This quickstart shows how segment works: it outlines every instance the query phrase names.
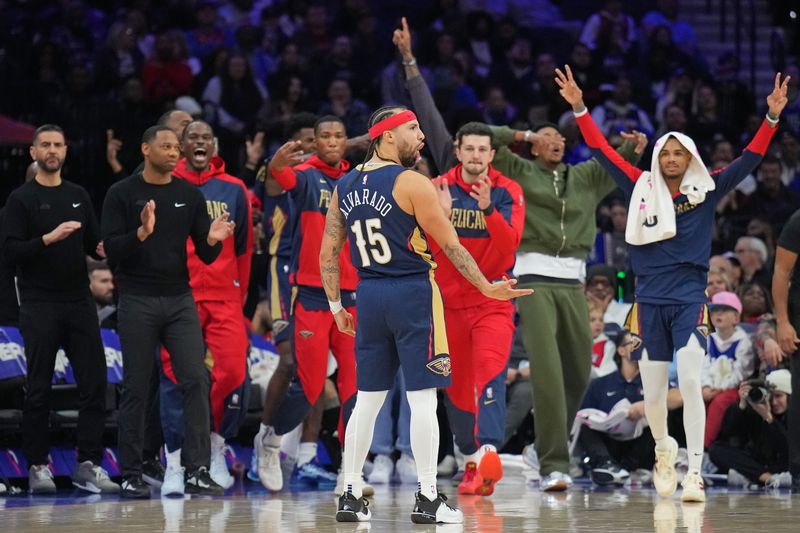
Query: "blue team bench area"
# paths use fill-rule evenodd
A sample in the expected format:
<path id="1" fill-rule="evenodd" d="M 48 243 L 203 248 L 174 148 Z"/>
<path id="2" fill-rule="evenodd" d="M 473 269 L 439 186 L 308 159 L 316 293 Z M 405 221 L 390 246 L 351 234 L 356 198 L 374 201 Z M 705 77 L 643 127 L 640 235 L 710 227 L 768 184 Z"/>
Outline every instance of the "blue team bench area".
<path id="1" fill-rule="evenodd" d="M 10 478 L 27 477 L 27 466 L 21 448 L 21 427 L 27 365 L 24 352 L 24 340 L 16 327 L 0 326 L 0 476 Z M 79 397 L 71 365 L 63 350 L 59 350 L 53 374 L 51 398 L 50 435 L 53 446 L 50 454 L 52 470 L 56 476 L 70 476 L 75 468 L 77 458 L 73 447 L 78 417 Z M 124 372 L 119 337 L 114 330 L 100 329 L 105 352 L 107 372 L 105 439 L 109 447 L 105 449 L 103 465 L 112 477 L 119 474 L 115 452 L 118 411 L 119 388 Z M 242 427 L 243 442 L 252 442 L 252 436 L 257 430 L 261 414 L 263 393 L 279 357 L 274 345 L 257 334 L 251 334 L 251 343 L 248 359 L 250 378 L 250 400 Z M 227 453 L 229 465 L 234 471 L 243 471 L 249 467 L 251 452 L 249 447 L 235 444 L 229 446 Z"/>

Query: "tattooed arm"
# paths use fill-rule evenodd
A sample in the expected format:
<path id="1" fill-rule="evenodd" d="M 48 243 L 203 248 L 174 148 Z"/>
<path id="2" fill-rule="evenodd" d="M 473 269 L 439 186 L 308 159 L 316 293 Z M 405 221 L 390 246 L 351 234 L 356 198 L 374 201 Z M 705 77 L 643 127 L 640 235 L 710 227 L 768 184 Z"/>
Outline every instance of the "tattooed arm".
<path id="1" fill-rule="evenodd" d="M 320 273 L 324 289 L 331 306 L 337 326 L 339 330 L 350 335 L 355 335 L 355 327 L 352 315 L 345 309 L 341 307 L 339 254 L 346 241 L 347 234 L 344 217 L 338 206 L 338 189 L 334 189 L 327 214 L 325 227 L 320 252 Z"/>
<path id="2" fill-rule="evenodd" d="M 439 244 L 449 259 L 464 277 L 485 295 L 494 299 L 505 300 L 533 293 L 531 290 L 518 290 L 511 288 L 516 284 L 516 280 L 508 280 L 496 283 L 490 283 L 480 270 L 474 259 L 459 241 L 456 231 L 441 209 L 434 186 L 429 179 L 414 171 L 405 171 L 398 176 L 395 187 L 394 195 L 401 209 L 413 215 L 422 229 Z"/>

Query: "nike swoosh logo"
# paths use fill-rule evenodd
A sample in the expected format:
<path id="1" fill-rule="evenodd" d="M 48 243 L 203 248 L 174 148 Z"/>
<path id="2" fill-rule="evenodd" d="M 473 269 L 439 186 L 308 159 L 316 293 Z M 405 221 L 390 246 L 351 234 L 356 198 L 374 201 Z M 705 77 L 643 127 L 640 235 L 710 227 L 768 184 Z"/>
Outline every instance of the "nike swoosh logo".
<path id="1" fill-rule="evenodd" d="M 73 203 L 72 206 L 74 208 L 76 208 L 80 206 L 82 204 L 80 203 Z"/>
<path id="2" fill-rule="evenodd" d="M 485 406 L 496 402 L 496 399 L 492 399 L 492 400 L 485 401 L 484 404 Z"/>
<path id="3" fill-rule="evenodd" d="M 615 395 L 616 393 L 616 391 L 611 391 L 606 393 L 608 397 Z"/>
<path id="4" fill-rule="evenodd" d="M 177 208 L 178 208 L 182 207 L 186 205 L 185 203 L 176 203 L 173 205 Z"/>

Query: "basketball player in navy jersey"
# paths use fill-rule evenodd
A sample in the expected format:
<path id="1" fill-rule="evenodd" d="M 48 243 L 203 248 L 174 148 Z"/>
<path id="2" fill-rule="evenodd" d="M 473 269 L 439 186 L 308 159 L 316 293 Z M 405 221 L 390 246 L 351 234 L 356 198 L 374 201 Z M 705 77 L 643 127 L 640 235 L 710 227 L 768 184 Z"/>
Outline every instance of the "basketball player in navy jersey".
<path id="1" fill-rule="evenodd" d="M 413 112 L 397 106 L 378 109 L 369 121 L 371 142 L 367 161 L 341 178 L 332 196 L 320 252 L 320 268 L 323 285 L 338 328 L 343 332 L 356 336 L 357 401 L 346 430 L 343 463 L 345 489 L 339 501 L 336 519 L 343 522 L 368 521 L 372 515 L 362 494 L 361 470 L 371 442 L 375 419 L 394 380 L 398 366 L 403 369 L 411 413 L 411 443 L 419 478 L 419 489 L 410 519 L 415 523 L 463 523 L 463 512 L 450 506 L 436 488 L 436 473 L 439 431 L 436 415 L 436 388 L 449 385 L 451 372 L 441 295 L 433 274 L 435 267 L 425 234 L 435 239 L 455 267 L 486 296 L 501 300 L 532 294 L 532 290 L 513 290 L 516 279 L 492 283 L 487 280 L 470 254 L 459 242 L 458 236 L 439 205 L 435 188 L 428 178 L 410 169 L 423 146 L 424 135 Z M 347 239 L 361 281 L 357 288 L 357 330 L 352 316 L 341 304 L 339 255 Z"/>

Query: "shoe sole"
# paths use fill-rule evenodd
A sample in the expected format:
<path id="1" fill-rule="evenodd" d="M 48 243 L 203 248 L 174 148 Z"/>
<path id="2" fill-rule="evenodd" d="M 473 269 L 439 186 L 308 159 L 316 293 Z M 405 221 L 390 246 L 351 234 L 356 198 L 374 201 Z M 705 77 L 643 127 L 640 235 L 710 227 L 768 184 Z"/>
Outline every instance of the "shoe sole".
<path id="1" fill-rule="evenodd" d="M 147 494 L 141 493 L 132 493 L 123 491 L 119 494 L 121 498 L 130 499 L 150 499 L 150 495 L 149 490 Z"/>
<path id="2" fill-rule="evenodd" d="M 212 490 L 206 489 L 194 488 L 190 485 L 186 485 L 184 490 L 186 494 L 189 494 L 205 496 L 224 496 L 224 490 Z"/>
<path id="3" fill-rule="evenodd" d="M 56 488 L 47 488 L 45 489 L 29 489 L 29 494 L 36 495 L 51 495 L 56 493 Z"/>
<path id="4" fill-rule="evenodd" d="M 356 522 L 366 522 L 370 520 L 371 515 L 360 515 L 352 511 L 337 511 L 336 516 L 336 522 L 347 522 L 351 523 Z"/>
<path id="5" fill-rule="evenodd" d="M 656 491 L 661 497 L 666 498 L 673 496 L 677 489 L 678 482 L 677 479 L 677 472 L 674 466 L 675 461 L 677 460 L 678 450 L 678 443 L 673 439 L 671 438 L 672 449 L 670 455 L 670 462 L 672 466 L 672 471 L 673 473 L 671 485 L 663 490 L 659 490 L 656 481 L 658 477 L 655 471 L 655 466 L 653 472 L 653 484 L 656 489 Z"/>
<path id="6" fill-rule="evenodd" d="M 427 514 L 423 513 L 417 513 L 411 512 L 411 521 L 416 524 L 436 524 L 437 522 L 435 516 L 431 516 Z"/>
<path id="7" fill-rule="evenodd" d="M 684 491 L 681 495 L 681 501 L 685 503 L 703 503 L 706 501 L 705 492 L 696 492 L 698 493 L 692 492 L 688 493 Z"/>
<path id="8" fill-rule="evenodd" d="M 590 476 L 594 483 L 600 486 L 605 486 L 610 485 L 614 483 L 615 479 L 613 475 L 605 472 L 599 473 L 592 472 Z"/>
<path id="9" fill-rule="evenodd" d="M 83 485 L 73 480 L 72 483 L 75 487 L 83 491 L 94 494 L 118 494 L 121 490 L 118 488 L 105 490 L 98 487 L 92 483 L 88 483 Z"/>
<path id="10" fill-rule="evenodd" d="M 558 482 L 543 489 L 544 492 L 562 492 L 567 490 L 568 486 L 567 481 L 558 481 Z"/>

